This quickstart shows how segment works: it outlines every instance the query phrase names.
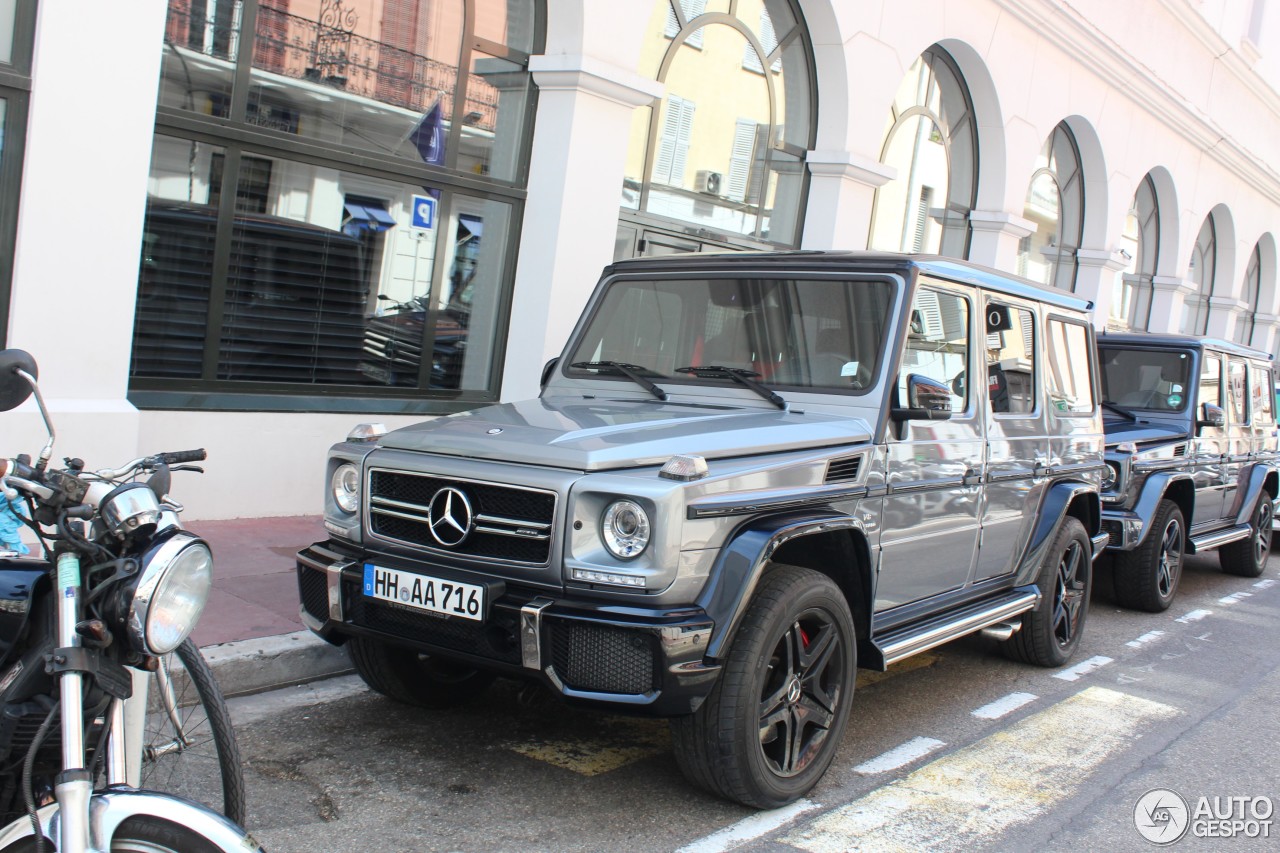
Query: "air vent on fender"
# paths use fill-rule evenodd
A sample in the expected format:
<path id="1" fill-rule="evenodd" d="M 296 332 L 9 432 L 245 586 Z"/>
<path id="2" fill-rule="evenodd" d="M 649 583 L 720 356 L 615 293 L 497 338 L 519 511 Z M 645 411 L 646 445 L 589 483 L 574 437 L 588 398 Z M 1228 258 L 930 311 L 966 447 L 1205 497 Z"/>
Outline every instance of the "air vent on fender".
<path id="1" fill-rule="evenodd" d="M 859 473 L 862 455 L 829 461 L 824 483 L 828 484 L 855 481 Z"/>
<path id="2" fill-rule="evenodd" d="M 1186 444 L 1180 444 L 1174 447 L 1173 454 L 1174 457 L 1182 457 L 1186 455 Z"/>

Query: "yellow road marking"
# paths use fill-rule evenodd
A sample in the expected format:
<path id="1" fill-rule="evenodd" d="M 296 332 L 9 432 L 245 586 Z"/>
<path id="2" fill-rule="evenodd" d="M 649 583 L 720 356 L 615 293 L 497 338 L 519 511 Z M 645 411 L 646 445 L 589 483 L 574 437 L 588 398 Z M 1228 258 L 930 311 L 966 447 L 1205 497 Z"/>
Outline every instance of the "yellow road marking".
<path id="1" fill-rule="evenodd" d="M 1112 755 L 1126 749 L 1155 722 L 1172 719 L 1181 713 L 1177 708 L 1104 688 L 1091 687 L 998 733 L 922 767 L 903 778 L 796 829 L 781 839 L 785 844 L 814 853 L 844 853 L 848 851 L 963 851 L 993 840 L 1007 829 L 1044 815 L 1058 801 L 1071 795 L 1085 783 L 1091 770 Z"/>
<path id="2" fill-rule="evenodd" d="M 635 762 L 671 749 L 668 725 L 664 720 L 609 718 L 607 730 L 573 738 L 554 740 L 543 740 L 510 746 L 512 750 L 531 759 L 538 760 L 589 777 L 609 772 Z"/>

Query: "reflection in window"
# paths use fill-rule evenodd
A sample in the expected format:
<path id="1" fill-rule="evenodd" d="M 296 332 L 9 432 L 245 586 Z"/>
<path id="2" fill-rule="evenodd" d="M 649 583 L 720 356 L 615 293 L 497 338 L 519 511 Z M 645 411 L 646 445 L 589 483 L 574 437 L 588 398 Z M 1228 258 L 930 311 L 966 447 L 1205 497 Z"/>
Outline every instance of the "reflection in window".
<path id="1" fill-rule="evenodd" d="M 697 0 L 660 0 L 655 5 L 641 59 L 641 69 L 665 84 L 666 97 L 634 113 L 621 202 L 623 207 L 698 226 L 714 233 L 785 246 L 796 245 L 805 176 L 802 159 L 810 143 L 810 81 L 807 34 L 789 0 L 744 0 L 735 4 Z M 731 13 L 738 17 L 732 24 L 723 19 Z"/>
<path id="2" fill-rule="evenodd" d="M 1248 422 L 1248 401 L 1247 370 L 1245 362 L 1232 358 L 1228 363 L 1228 396 L 1230 404 L 1231 417 L 1231 423 L 1238 424 L 1244 424 Z"/>
<path id="3" fill-rule="evenodd" d="M 1271 371 L 1257 366 L 1251 366 L 1251 372 L 1250 385 L 1252 393 L 1251 401 L 1251 410 L 1254 416 L 1253 421 L 1254 426 L 1270 425 L 1275 423 L 1275 395 Z"/>
<path id="4" fill-rule="evenodd" d="M 970 308 L 968 300 L 956 294 L 922 288 L 916 295 L 910 319 L 907 339 L 903 353 L 903 365 L 897 381 L 898 406 L 909 406 L 908 381 L 912 375 L 927 378 L 950 390 L 949 401 L 951 413 L 966 412 L 971 388 L 968 375 L 970 330 L 969 325 Z"/>
<path id="5" fill-rule="evenodd" d="M 1031 414 L 1035 407 L 1035 363 L 1033 314 L 1025 309 L 992 303 L 987 307 L 987 369 L 988 397 L 991 409 L 994 413 Z M 998 322 L 992 323 L 993 318 L 998 318 Z"/>
<path id="6" fill-rule="evenodd" d="M 1113 348 L 1099 347 L 1099 360 L 1102 372 L 1103 400 L 1123 408 L 1162 411 L 1184 411 L 1191 398 L 1189 392 L 1191 353 L 1184 351 Z M 1212 392 L 1210 398 L 1201 397 L 1201 402 L 1217 402 L 1217 360 L 1205 359 L 1206 370 L 1212 361 Z"/>
<path id="7" fill-rule="evenodd" d="M 1206 218 L 1197 237 L 1190 261 L 1190 276 L 1197 289 L 1187 296 L 1183 307 L 1181 331 L 1185 333 L 1200 336 L 1207 333 L 1209 309 L 1209 300 L 1213 293 L 1216 271 L 1216 231 L 1214 218 L 1211 213 Z"/>
<path id="8" fill-rule="evenodd" d="M 1202 358 L 1202 365 L 1198 400 L 1201 405 L 1206 403 L 1220 407 L 1223 405 L 1221 393 L 1221 360 L 1218 356 L 1206 355 Z"/>
<path id="9" fill-rule="evenodd" d="M 1260 302 L 1261 276 L 1261 262 L 1260 245 L 1256 244 L 1250 258 L 1245 275 L 1243 291 L 1243 297 L 1246 302 L 1245 311 L 1237 327 L 1236 338 L 1237 342 L 1247 345 L 1251 344 Z"/>
<path id="10" fill-rule="evenodd" d="M 1068 291 L 1074 290 L 1076 270 L 1076 251 L 1079 247 L 1083 213 L 1083 186 L 1079 152 L 1073 135 L 1065 124 L 1059 124 L 1045 143 L 1038 157 L 1036 170 L 1031 180 L 1024 208 L 1024 217 L 1036 225 L 1036 231 L 1019 241 L 1018 272 L 1022 276 Z"/>
<path id="11" fill-rule="evenodd" d="M 490 385 L 510 213 L 507 203 L 451 196 L 451 211 L 446 217 L 438 191 L 277 158 L 242 155 L 228 262 L 222 267 L 215 256 L 217 201 L 225 189 L 226 150 L 197 142 L 157 137 L 153 153 L 135 335 L 133 377 L 211 379 L 254 382 L 480 390 Z M 207 356 L 205 342 L 211 331 L 217 336 L 216 354 Z M 438 252 L 445 252 L 442 278 L 436 278 Z"/>
<path id="12" fill-rule="evenodd" d="M 1111 304 L 1108 328 L 1145 330 L 1149 328 L 1154 276 L 1159 252 L 1160 232 L 1160 220 L 1153 178 L 1148 173 L 1139 185 L 1127 215 L 1120 243 L 1120 253 L 1127 261 L 1126 267 L 1117 278 Z"/>
<path id="13" fill-rule="evenodd" d="M 0 0 L 0 63 L 9 64 L 13 61 L 14 28 L 17 4 L 17 0 Z"/>
<path id="14" fill-rule="evenodd" d="M 968 216 L 973 207 L 976 191 L 977 139 L 969 93 L 951 57 L 936 46 L 921 54 L 900 85 L 889 115 L 881 161 L 897 170 L 897 178 L 876 191 L 869 247 L 878 250 L 933 253 L 956 257 L 967 257 L 969 239 Z"/>
<path id="15" fill-rule="evenodd" d="M 1049 319 L 1046 325 L 1046 342 L 1048 397 L 1052 410 L 1058 413 L 1090 413 L 1094 408 L 1092 385 L 1090 378 L 1090 352 L 1086 328 L 1081 324 Z"/>

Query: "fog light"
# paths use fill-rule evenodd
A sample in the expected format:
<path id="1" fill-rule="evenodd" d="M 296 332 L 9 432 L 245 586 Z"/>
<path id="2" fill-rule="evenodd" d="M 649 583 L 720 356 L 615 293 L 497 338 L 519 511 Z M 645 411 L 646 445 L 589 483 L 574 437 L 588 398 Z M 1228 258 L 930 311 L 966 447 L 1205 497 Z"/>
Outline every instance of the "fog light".
<path id="1" fill-rule="evenodd" d="M 645 577 L 612 572 L 608 572 L 574 568 L 571 574 L 572 579 L 589 583 L 614 585 L 619 586 L 644 588 L 645 584 Z"/>

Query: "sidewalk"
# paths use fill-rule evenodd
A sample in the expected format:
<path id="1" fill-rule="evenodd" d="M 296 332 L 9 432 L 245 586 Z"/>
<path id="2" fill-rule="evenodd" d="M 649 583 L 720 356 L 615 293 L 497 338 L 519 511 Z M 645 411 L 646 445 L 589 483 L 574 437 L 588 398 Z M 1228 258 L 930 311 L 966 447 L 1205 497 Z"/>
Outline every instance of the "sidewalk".
<path id="1" fill-rule="evenodd" d="M 209 541 L 214 559 L 214 580 L 210 597 L 193 637 L 214 670 L 225 696 L 253 693 L 350 672 L 346 651 L 326 644 L 304 628 L 298 616 L 299 603 L 293 554 L 302 547 L 325 537 L 320 515 L 194 522 L 184 526 Z"/>

